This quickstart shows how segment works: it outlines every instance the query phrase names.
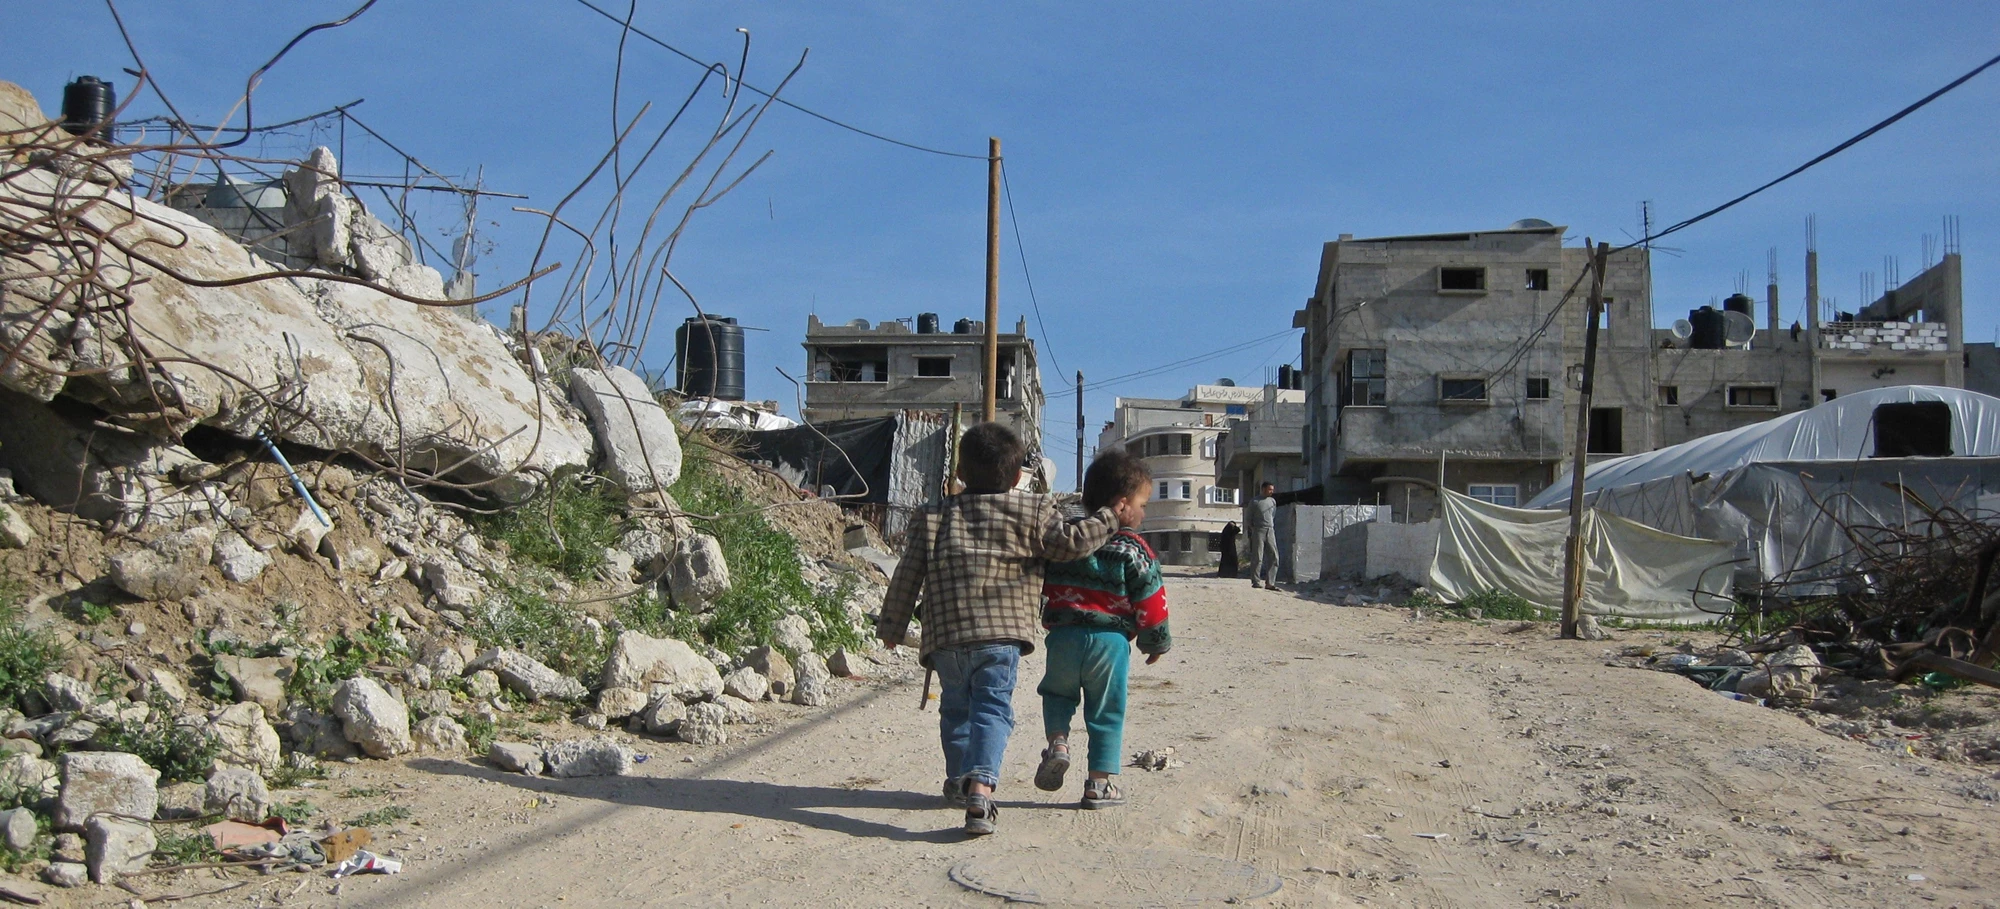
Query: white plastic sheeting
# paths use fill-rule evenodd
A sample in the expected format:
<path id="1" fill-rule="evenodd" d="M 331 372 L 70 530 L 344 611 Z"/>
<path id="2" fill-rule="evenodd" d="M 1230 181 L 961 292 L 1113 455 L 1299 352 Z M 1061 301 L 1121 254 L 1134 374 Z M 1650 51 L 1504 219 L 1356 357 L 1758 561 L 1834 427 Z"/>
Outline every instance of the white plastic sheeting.
<path id="1" fill-rule="evenodd" d="M 1875 451 L 1874 410 L 1881 404 L 1935 401 L 1946 403 L 1952 411 L 1951 446 L 1956 457 L 2000 457 L 2000 399 L 1957 388 L 1912 385 L 1866 390 L 1780 417 L 1653 451 L 1602 462 L 1587 469 L 1585 492 L 1636 485 L 1680 475 L 1719 475 L 1747 464 L 1770 461 L 1832 461 L 1870 458 Z M 1555 508 L 1568 502 L 1569 483 L 1556 483 L 1527 503 L 1530 508 Z"/>
<path id="2" fill-rule="evenodd" d="M 792 419 L 735 402 L 709 399 L 689 399 L 676 407 L 676 414 L 683 425 L 699 425 L 709 428 L 740 431 L 770 431 L 794 428 L 801 425 Z"/>
<path id="3" fill-rule="evenodd" d="M 1596 509 L 1585 509 L 1583 524 L 1586 563 L 1583 613 L 1665 622 L 1709 622 L 1727 611 L 1733 543 L 1670 534 Z M 1483 590 L 1504 589 L 1548 610 L 1560 610 L 1563 597 L 1564 547 L 1568 529 L 1568 512 L 1499 507 L 1445 490 L 1442 528 L 1429 582 L 1433 590 L 1448 601 L 1460 601 Z"/>

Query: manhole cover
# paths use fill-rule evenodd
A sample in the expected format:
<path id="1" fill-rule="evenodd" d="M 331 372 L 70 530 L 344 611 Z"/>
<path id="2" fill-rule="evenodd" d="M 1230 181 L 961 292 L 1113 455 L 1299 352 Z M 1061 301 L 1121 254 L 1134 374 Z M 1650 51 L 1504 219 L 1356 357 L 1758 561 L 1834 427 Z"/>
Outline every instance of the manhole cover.
<path id="1" fill-rule="evenodd" d="M 950 879 L 969 889 L 1024 903 L 1118 907 L 1186 906 L 1263 897 L 1279 890 L 1281 879 L 1250 865 L 1208 856 L 1152 851 L 1127 852 L 1108 851 L 1094 854 L 1015 853 L 970 858 L 950 868 Z"/>

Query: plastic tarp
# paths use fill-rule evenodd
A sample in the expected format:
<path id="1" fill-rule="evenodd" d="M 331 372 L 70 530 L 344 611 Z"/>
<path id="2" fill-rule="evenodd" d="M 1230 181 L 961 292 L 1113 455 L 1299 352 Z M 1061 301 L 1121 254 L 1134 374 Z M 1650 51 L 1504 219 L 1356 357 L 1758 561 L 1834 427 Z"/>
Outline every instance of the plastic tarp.
<path id="1" fill-rule="evenodd" d="M 868 503 L 887 503 L 890 491 L 891 463 L 899 421 L 894 416 L 822 422 L 818 424 L 781 430 L 723 433 L 736 439 L 743 459 L 767 463 L 798 487 L 818 492 L 830 488 L 833 494 Z"/>
<path id="2" fill-rule="evenodd" d="M 1839 461 L 1871 458 L 1876 454 L 1875 409 L 1882 404 L 1942 401 L 1951 411 L 1950 447 L 1953 457 L 2000 457 L 2000 399 L 1957 388 L 1912 385 L 1864 390 L 1802 411 L 1649 452 L 1601 462 L 1587 469 L 1585 492 L 1646 483 L 1678 475 L 1719 475 L 1747 464 L 1772 461 Z M 1528 503 L 1531 508 L 1559 507 L 1568 501 L 1569 484 L 1556 483 Z"/>
<path id="3" fill-rule="evenodd" d="M 1583 613 L 1664 622 L 1704 622 L 1727 610 L 1730 573 L 1725 567 L 1733 557 L 1734 544 L 1667 533 L 1596 509 L 1585 509 L 1583 524 L 1586 563 Z M 1443 520 L 1429 584 L 1445 600 L 1458 601 L 1485 590 L 1504 589 L 1548 610 L 1560 610 L 1563 597 L 1564 553 L 1569 517 L 1566 511 L 1522 509 L 1490 504 L 1445 490 Z"/>

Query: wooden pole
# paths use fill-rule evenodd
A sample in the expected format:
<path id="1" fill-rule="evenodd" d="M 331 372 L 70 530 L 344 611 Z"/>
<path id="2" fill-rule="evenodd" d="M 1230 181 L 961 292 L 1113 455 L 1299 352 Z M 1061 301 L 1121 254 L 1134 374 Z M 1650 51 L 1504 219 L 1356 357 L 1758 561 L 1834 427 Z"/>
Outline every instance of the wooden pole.
<path id="1" fill-rule="evenodd" d="M 1583 505 L 1599 316 L 1603 303 L 1603 280 L 1609 250 L 1608 243 L 1594 244 L 1587 237 L 1586 246 L 1592 248 L 1591 282 L 1587 305 L 1584 357 L 1573 451 L 1570 505 L 1570 524 L 1565 547 L 1565 582 L 1561 621 L 1561 638 L 1577 639 L 1585 575 L 1582 529 Z"/>
<path id="2" fill-rule="evenodd" d="M 982 421 L 995 421 L 997 412 L 1000 218 L 1001 176 L 1001 142 L 996 136 L 989 139 L 989 194 L 987 214 L 986 283 L 985 310 L 985 380 L 982 411 Z"/>
<path id="3" fill-rule="evenodd" d="M 1077 392 L 1076 415 L 1077 422 L 1076 489 L 1078 493 L 1082 492 L 1085 467 L 1084 445 L 1085 441 L 1085 423 L 1083 398 L 1084 386 L 1084 374 L 1079 370 L 1076 374 L 1076 384 Z"/>

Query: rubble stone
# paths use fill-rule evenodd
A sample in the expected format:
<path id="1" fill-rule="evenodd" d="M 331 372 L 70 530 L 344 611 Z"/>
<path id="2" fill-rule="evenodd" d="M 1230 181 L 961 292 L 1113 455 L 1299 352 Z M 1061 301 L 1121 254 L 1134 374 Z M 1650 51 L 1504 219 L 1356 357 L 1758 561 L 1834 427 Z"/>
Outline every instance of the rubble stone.
<path id="1" fill-rule="evenodd" d="M 271 558 L 234 531 L 222 533 L 216 540 L 212 560 L 227 580 L 238 583 L 246 583 L 256 580 L 271 564 Z"/>
<path id="2" fill-rule="evenodd" d="M 712 702 L 726 710 L 726 723 L 738 725 L 751 724 L 756 722 L 758 718 L 754 704 L 741 698 L 726 694 Z"/>
<path id="3" fill-rule="evenodd" d="M 144 869 L 150 856 L 157 847 L 157 837 L 149 824 L 102 816 L 89 818 L 84 827 L 86 850 L 86 867 L 92 881 L 101 884 L 114 882 L 119 875 Z"/>
<path id="4" fill-rule="evenodd" d="M 420 720 L 441 716 L 452 716 L 455 707 L 450 691 L 434 689 L 411 694 L 405 699 L 406 706 L 415 718 Z"/>
<path id="5" fill-rule="evenodd" d="M 176 600 L 194 593 L 200 584 L 202 567 L 208 564 L 213 550 L 214 530 L 204 525 L 164 536 L 146 547 L 117 554 L 110 558 L 110 575 L 114 584 L 126 592 L 143 600 Z"/>
<path id="6" fill-rule="evenodd" d="M 634 765 L 633 752 L 621 744 L 607 739 L 582 739 L 557 742 L 544 749 L 542 758 L 547 776 L 562 778 L 597 776 L 620 776 L 629 774 Z"/>
<path id="7" fill-rule="evenodd" d="M 730 574 L 720 543 L 716 538 L 696 532 L 680 540 L 672 551 L 668 587 L 674 602 L 679 608 L 697 612 L 706 612 L 713 608 L 716 600 L 730 590 L 732 585 Z"/>
<path id="8" fill-rule="evenodd" d="M 801 616 L 794 614 L 781 617 L 774 625 L 772 644 L 792 658 L 814 651 L 810 624 Z"/>
<path id="9" fill-rule="evenodd" d="M 253 771 L 239 768 L 221 768 L 210 774 L 203 789 L 202 802 L 206 813 L 220 813 L 227 818 L 260 824 L 268 815 L 273 802 L 263 776 Z"/>
<path id="10" fill-rule="evenodd" d="M 33 811 L 24 807 L 16 807 L 0 813 L 0 836 L 9 848 L 19 851 L 25 851 L 31 847 L 38 833 L 38 826 Z"/>
<path id="11" fill-rule="evenodd" d="M 273 773 L 282 766 L 282 746 L 276 731 L 267 720 L 262 707 L 254 703 L 243 702 L 216 710 L 210 714 L 206 728 L 220 746 L 217 764 L 242 767 L 262 773 Z"/>
<path id="12" fill-rule="evenodd" d="M 629 688 L 606 688 L 599 693 L 597 701 L 597 711 L 608 720 L 617 721 L 643 711 L 649 702 L 646 692 Z"/>
<path id="13" fill-rule="evenodd" d="M 214 667 L 226 676 L 238 701 L 256 704 L 270 717 L 281 716 L 286 700 L 286 684 L 295 671 L 296 659 L 288 657 L 274 657 L 256 658 L 224 654 L 215 656 Z"/>
<path id="14" fill-rule="evenodd" d="M 729 718 L 728 710 L 714 703 L 696 703 L 688 706 L 686 714 L 679 723 L 675 734 L 682 740 L 695 745 L 720 745 L 728 743 L 728 735 L 725 726 Z"/>
<path id="15" fill-rule="evenodd" d="M 166 820 L 199 818 L 207 813 L 206 800 L 207 786 L 203 783 L 181 782 L 159 787 L 159 805 L 155 816 Z"/>
<path id="16" fill-rule="evenodd" d="M 333 700 L 333 713 L 342 720 L 344 736 L 370 756 L 380 758 L 393 757 L 413 750 L 408 711 L 378 683 L 366 677 L 357 677 L 342 682 L 336 690 Z"/>
<path id="17" fill-rule="evenodd" d="M 790 662 L 783 653 L 767 645 L 753 649 L 745 659 L 745 665 L 760 673 L 768 680 L 770 694 L 775 697 L 787 695 L 794 685 L 795 671 Z"/>
<path id="18" fill-rule="evenodd" d="M 641 527 L 628 530 L 621 538 L 616 549 L 629 555 L 633 561 L 634 570 L 649 576 L 657 574 L 672 551 L 668 543 L 657 532 Z"/>
<path id="19" fill-rule="evenodd" d="M 858 658 L 843 647 L 835 649 L 826 660 L 828 670 L 833 676 L 841 678 L 865 678 L 867 670 L 866 660 Z"/>
<path id="20" fill-rule="evenodd" d="M 451 679 L 463 675 L 465 667 L 465 660 L 453 646 L 435 646 L 425 656 L 421 664 L 429 669 L 435 679 Z"/>
<path id="21" fill-rule="evenodd" d="M 670 486 L 681 475 L 682 453 L 676 426 L 652 394 L 644 379 L 622 367 L 612 366 L 604 370 L 578 369 L 572 371 L 571 394 L 588 417 L 601 460 L 600 471 L 631 492 L 646 492 Z"/>
<path id="22" fill-rule="evenodd" d="M 795 683 L 791 696 L 792 703 L 812 707 L 825 706 L 830 696 L 830 674 L 824 661 L 815 653 L 807 652 L 799 656 L 795 669 Z"/>
<path id="23" fill-rule="evenodd" d="M 42 871 L 42 877 L 48 883 L 57 887 L 72 888 L 81 886 L 89 881 L 88 868 L 81 862 L 54 861 Z"/>
<path id="24" fill-rule="evenodd" d="M 754 669 L 746 666 L 738 669 L 725 676 L 723 682 L 723 693 L 747 701 L 760 701 L 769 693 L 770 685 L 768 680 Z"/>
<path id="25" fill-rule="evenodd" d="M 464 753 L 468 748 L 465 730 L 460 724 L 448 716 L 435 715 L 421 721 L 414 727 L 413 734 L 417 746 L 424 751 L 442 754 L 455 755 Z"/>
<path id="26" fill-rule="evenodd" d="M 56 765 L 33 754 L 17 752 L 0 759 L 0 792 L 19 792 L 29 801 L 55 797 L 59 791 L 60 775 Z"/>
<path id="27" fill-rule="evenodd" d="M 52 861 L 72 863 L 81 866 L 85 857 L 85 843 L 80 832 L 59 832 L 53 837 L 51 855 Z"/>
<path id="28" fill-rule="evenodd" d="M 37 536 L 32 528 L 14 507 L 8 504 L 0 503 L 0 549 L 16 549 L 25 548 L 33 543 Z"/>
<path id="29" fill-rule="evenodd" d="M 82 711 L 91 706 L 97 699 L 97 694 L 90 686 L 83 682 L 61 673 L 50 673 L 45 679 L 45 696 L 50 707 L 57 711 L 73 712 Z"/>
<path id="30" fill-rule="evenodd" d="M 157 809 L 158 797 L 157 782 L 160 774 L 135 755 L 116 752 L 72 752 L 61 755 L 61 786 L 52 822 L 57 829 L 73 831 L 83 829 L 86 820 L 95 814 L 106 813 L 144 818 L 151 818 Z"/>
<path id="31" fill-rule="evenodd" d="M 482 669 L 469 673 L 466 677 L 466 685 L 468 694 L 473 698 L 483 700 L 492 698 L 500 694 L 501 688 L 500 682 L 497 674 L 491 670 Z"/>
<path id="32" fill-rule="evenodd" d="M 689 709 L 684 702 L 670 693 L 666 693 L 655 698 L 640 715 L 643 731 L 653 735 L 674 735 Z"/>
<path id="33" fill-rule="evenodd" d="M 1591 615 L 1582 615 L 1578 623 L 1578 635 L 1582 640 L 1591 641 L 1599 641 L 1606 640 L 1609 636 L 1595 616 Z"/>
<path id="34" fill-rule="evenodd" d="M 588 695 L 588 690 L 578 681 L 562 674 L 523 653 L 502 648 L 494 648 L 483 653 L 469 665 L 476 670 L 490 670 L 496 674 L 500 683 L 531 701 L 556 700 L 572 701 L 580 700 Z"/>
<path id="35" fill-rule="evenodd" d="M 346 739 L 342 723 L 337 717 L 314 710 L 303 704 L 295 704 L 287 712 L 287 739 L 291 742 L 294 752 L 324 759 L 341 760 L 356 756 L 358 752 L 354 745 Z"/>
<path id="36" fill-rule="evenodd" d="M 655 638 L 636 631 L 625 631 L 619 635 L 606 662 L 602 675 L 601 688 L 630 688 L 651 693 L 656 685 L 663 685 L 686 703 L 711 699 L 722 692 L 722 677 L 714 664 L 694 651 L 685 643 L 669 638 Z"/>
<path id="37" fill-rule="evenodd" d="M 538 775 L 543 772 L 544 766 L 541 748 L 524 743 L 494 742 L 489 749 L 488 760 L 496 766 L 507 771 Z"/>

